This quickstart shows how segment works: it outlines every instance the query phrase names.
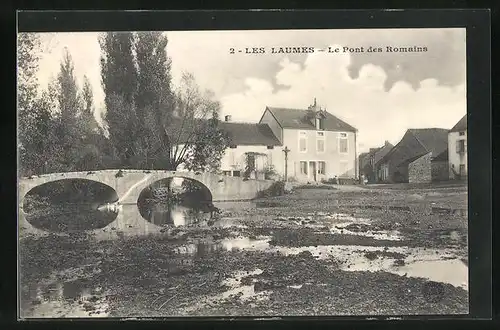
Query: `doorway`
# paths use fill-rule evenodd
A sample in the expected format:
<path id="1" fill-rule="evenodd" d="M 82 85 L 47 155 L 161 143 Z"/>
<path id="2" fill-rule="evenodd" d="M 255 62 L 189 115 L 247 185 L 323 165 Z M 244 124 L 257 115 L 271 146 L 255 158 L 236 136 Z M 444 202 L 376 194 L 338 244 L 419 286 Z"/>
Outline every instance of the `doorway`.
<path id="1" fill-rule="evenodd" d="M 317 177 L 316 162 L 314 161 L 310 161 L 309 164 L 309 168 L 310 176 L 311 176 L 313 181 L 317 181 Z"/>

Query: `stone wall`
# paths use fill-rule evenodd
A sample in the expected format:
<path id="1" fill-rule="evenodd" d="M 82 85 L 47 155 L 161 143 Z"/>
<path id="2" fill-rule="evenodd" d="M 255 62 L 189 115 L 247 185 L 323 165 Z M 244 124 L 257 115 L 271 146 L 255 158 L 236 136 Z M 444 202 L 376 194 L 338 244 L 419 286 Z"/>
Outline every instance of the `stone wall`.
<path id="1" fill-rule="evenodd" d="M 408 167 L 408 183 L 424 183 L 431 182 L 432 180 L 431 152 L 421 157 L 410 163 Z"/>
<path id="2" fill-rule="evenodd" d="M 447 161 L 432 161 L 431 164 L 432 180 L 435 181 L 444 181 L 449 179 L 449 165 Z"/>

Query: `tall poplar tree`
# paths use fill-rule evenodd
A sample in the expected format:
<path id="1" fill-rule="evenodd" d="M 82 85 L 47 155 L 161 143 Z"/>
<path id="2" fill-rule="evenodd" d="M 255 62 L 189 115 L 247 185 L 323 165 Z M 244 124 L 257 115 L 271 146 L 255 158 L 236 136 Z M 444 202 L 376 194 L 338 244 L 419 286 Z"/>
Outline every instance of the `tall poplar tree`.
<path id="1" fill-rule="evenodd" d="M 105 165 L 103 160 L 106 146 L 104 132 L 99 125 L 95 117 L 94 111 L 95 112 L 93 92 L 90 82 L 85 75 L 81 94 L 82 96 L 83 105 L 81 113 L 78 119 L 79 129 L 81 132 L 81 150 L 78 167 L 83 170 L 93 170 L 101 168 Z"/>
<path id="2" fill-rule="evenodd" d="M 102 35 L 99 40 L 101 49 L 101 72 L 102 84 L 105 95 L 105 103 L 106 109 L 105 118 L 108 128 L 110 142 L 113 147 L 114 157 L 120 161 L 121 166 L 128 167 L 132 166 L 132 159 L 136 153 L 137 137 L 139 130 L 137 116 L 135 106 L 135 101 L 137 93 L 137 71 L 132 50 L 134 38 L 133 33 L 129 32 L 107 32 Z"/>
<path id="3" fill-rule="evenodd" d="M 60 70 L 57 77 L 57 84 L 58 94 L 57 96 L 59 111 L 57 115 L 57 127 L 56 131 L 57 137 L 56 143 L 58 144 L 58 155 L 62 170 L 68 171 L 77 170 L 77 165 L 79 161 L 80 153 L 82 132 L 79 123 L 79 117 L 82 112 L 82 102 L 74 73 L 74 66 L 71 55 L 66 49 L 60 65 Z"/>
<path id="4" fill-rule="evenodd" d="M 168 38 L 163 32 L 137 32 L 135 48 L 138 75 L 138 91 L 136 99 L 136 110 L 140 132 L 140 143 L 138 156 L 142 158 L 141 165 L 148 168 L 152 167 L 169 168 L 170 160 L 170 141 L 164 132 L 167 125 L 171 120 L 173 111 L 173 95 L 171 89 L 171 62 L 167 55 Z"/>

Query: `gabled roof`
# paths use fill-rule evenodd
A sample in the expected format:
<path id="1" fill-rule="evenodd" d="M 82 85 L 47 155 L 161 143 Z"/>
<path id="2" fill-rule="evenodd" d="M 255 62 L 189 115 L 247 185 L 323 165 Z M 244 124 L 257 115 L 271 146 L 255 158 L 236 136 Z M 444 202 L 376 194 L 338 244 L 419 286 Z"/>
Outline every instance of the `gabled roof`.
<path id="1" fill-rule="evenodd" d="M 370 148 L 369 152 L 361 153 L 359 157 L 362 168 L 365 164 L 363 164 L 367 162 L 373 157 L 374 164 L 377 164 L 393 147 L 393 145 L 387 141 L 386 140 L 384 146 L 376 148 Z"/>
<path id="2" fill-rule="evenodd" d="M 464 115 L 450 131 L 450 132 L 454 132 L 463 131 L 467 130 L 467 115 Z"/>
<path id="3" fill-rule="evenodd" d="M 435 161 L 447 161 L 448 159 L 448 148 L 432 159 Z"/>
<path id="4" fill-rule="evenodd" d="M 253 123 L 222 122 L 219 122 L 220 128 L 226 132 L 230 139 L 232 145 L 251 145 L 274 146 L 282 145 L 278 139 L 267 124 Z"/>
<path id="5" fill-rule="evenodd" d="M 316 130 L 315 126 L 308 118 L 311 110 L 286 108 L 266 107 L 266 110 L 270 111 L 282 128 L 300 129 L 309 130 Z M 323 126 L 324 124 L 324 130 L 329 131 L 333 131 L 356 132 L 356 128 L 350 125 L 328 112 L 323 110 L 322 113 L 325 116 Z"/>
<path id="6" fill-rule="evenodd" d="M 394 146 L 390 143 L 387 141 L 386 141 L 384 146 L 378 149 L 375 154 L 374 157 L 374 163 L 376 164 L 387 154 L 392 150 Z"/>
<path id="7" fill-rule="evenodd" d="M 432 158 L 436 157 L 446 150 L 448 146 L 448 132 L 446 129 L 438 128 L 427 128 L 423 129 L 408 129 L 400 142 L 389 151 L 380 161 L 390 161 L 393 165 L 398 166 L 400 165 L 416 159 L 423 155 L 430 153 Z"/>
<path id="8" fill-rule="evenodd" d="M 423 129 L 408 129 L 422 145 L 427 151 L 432 153 L 431 157 L 436 157 L 448 148 L 448 132 L 446 129 L 438 128 L 427 128 Z"/>
<path id="9" fill-rule="evenodd" d="M 363 168 L 369 164 L 370 159 L 374 153 L 374 152 L 372 149 L 371 151 L 362 153 L 359 156 L 359 163 L 362 168 Z"/>
<path id="10" fill-rule="evenodd" d="M 230 143 L 236 145 L 251 145 L 274 146 L 282 145 L 281 144 L 267 124 L 253 123 L 243 123 L 219 121 L 218 126 L 222 131 L 226 132 L 230 140 Z M 208 120 L 204 119 L 188 120 L 184 122 L 179 118 L 171 118 L 169 130 L 172 136 L 173 142 L 177 142 L 182 144 L 188 141 L 193 142 L 196 135 L 196 131 L 199 131 L 201 126 L 208 123 Z"/>

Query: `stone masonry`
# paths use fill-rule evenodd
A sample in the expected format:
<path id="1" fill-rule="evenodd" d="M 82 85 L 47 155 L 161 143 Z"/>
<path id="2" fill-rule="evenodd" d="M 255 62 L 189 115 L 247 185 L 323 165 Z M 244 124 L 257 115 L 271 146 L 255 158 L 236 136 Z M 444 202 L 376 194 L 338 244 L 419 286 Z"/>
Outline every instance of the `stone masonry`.
<path id="1" fill-rule="evenodd" d="M 409 164 L 408 169 L 408 183 L 427 183 L 432 181 L 431 153 L 422 156 Z"/>

